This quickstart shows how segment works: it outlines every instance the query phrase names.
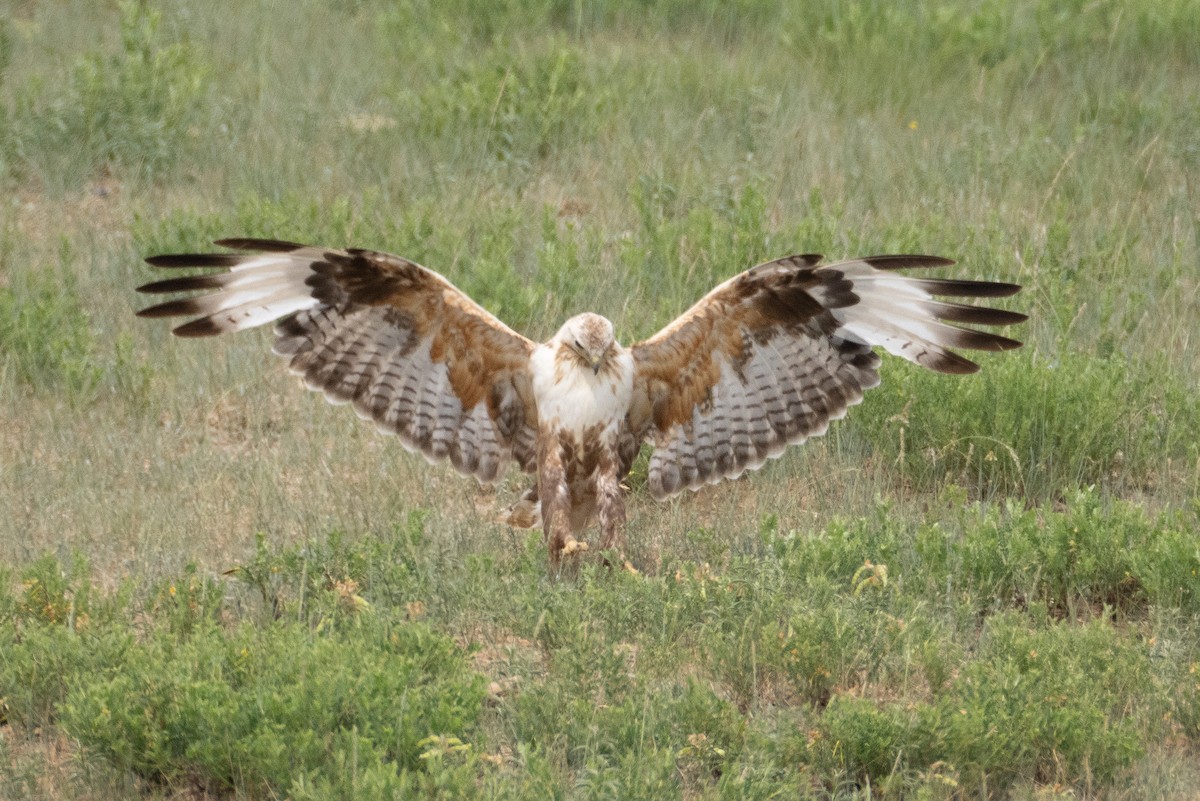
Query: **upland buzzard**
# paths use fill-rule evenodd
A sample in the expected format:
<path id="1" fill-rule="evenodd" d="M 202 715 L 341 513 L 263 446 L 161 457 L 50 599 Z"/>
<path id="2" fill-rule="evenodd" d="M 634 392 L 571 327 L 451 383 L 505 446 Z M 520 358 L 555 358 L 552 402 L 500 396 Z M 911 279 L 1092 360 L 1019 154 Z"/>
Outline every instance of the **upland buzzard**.
<path id="1" fill-rule="evenodd" d="M 358 414 L 430 460 L 448 459 L 456 469 L 485 483 L 499 479 L 510 461 L 536 477 L 534 487 L 510 510 L 510 523 L 543 527 L 552 563 L 587 547 L 581 531 L 599 517 L 601 549 L 619 546 L 625 517 L 622 482 L 644 443 L 653 445 L 648 471 L 648 491 L 659 499 L 753 470 L 791 445 L 821 434 L 879 381 L 877 347 L 940 373 L 971 373 L 979 367 L 950 348 L 998 351 L 1019 347 L 1017 340 L 952 324 L 1010 325 L 1027 319 L 1015 312 L 935 300 L 935 296 L 1004 297 L 1020 290 L 1014 284 L 910 277 L 895 270 L 950 265 L 949 259 L 917 255 L 886 255 L 821 265 L 817 255 L 796 255 L 761 264 L 722 283 L 656 335 L 625 348 L 615 340 L 612 322 L 591 312 L 572 317 L 545 343 L 536 343 L 509 328 L 440 275 L 404 258 L 360 249 L 328 249 L 272 240 L 229 239 L 216 244 L 242 252 L 153 256 L 146 261 L 160 268 L 220 267 L 218 272 L 159 281 L 140 287 L 143 292 L 211 291 L 145 308 L 140 316 L 195 318 L 173 330 L 178 336 L 209 336 L 278 321 L 274 349 L 308 385 L 334 403 L 350 403 Z"/>

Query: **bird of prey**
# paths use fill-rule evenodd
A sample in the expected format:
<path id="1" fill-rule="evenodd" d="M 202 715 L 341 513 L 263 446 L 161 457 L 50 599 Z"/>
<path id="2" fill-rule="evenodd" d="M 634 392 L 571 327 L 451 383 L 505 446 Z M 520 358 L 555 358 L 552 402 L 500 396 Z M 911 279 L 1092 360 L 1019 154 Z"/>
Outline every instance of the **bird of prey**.
<path id="1" fill-rule="evenodd" d="M 726 280 L 654 336 L 626 347 L 617 341 L 612 322 L 592 312 L 570 317 L 547 343 L 534 342 L 505 325 L 439 274 L 399 256 L 362 249 L 334 249 L 263 239 L 227 239 L 215 243 L 238 252 L 152 256 L 147 263 L 160 268 L 217 268 L 215 272 L 156 281 L 138 288 L 146 293 L 202 292 L 142 309 L 140 316 L 193 318 L 173 330 L 181 337 L 209 336 L 276 322 L 274 352 L 286 358 L 291 371 L 333 403 L 350 403 L 358 414 L 431 461 L 446 459 L 459 471 L 485 482 L 496 482 L 510 462 L 534 476 L 534 485 L 509 513 L 513 525 L 542 526 L 552 564 L 587 547 L 583 531 L 598 518 L 601 550 L 621 546 L 626 515 L 622 481 L 645 443 L 651 445 L 647 488 L 656 499 L 740 475 L 825 430 L 879 382 L 877 348 L 941 373 L 971 373 L 979 367 L 951 349 L 999 351 L 1020 347 L 1019 341 L 961 325 L 1005 326 L 1026 320 L 1021 313 L 940 300 L 936 297 L 995 298 L 1017 293 L 1017 284 L 908 276 L 896 270 L 951 265 L 950 259 L 919 255 L 886 255 L 822 264 L 820 255 L 793 255 L 759 265 Z"/>

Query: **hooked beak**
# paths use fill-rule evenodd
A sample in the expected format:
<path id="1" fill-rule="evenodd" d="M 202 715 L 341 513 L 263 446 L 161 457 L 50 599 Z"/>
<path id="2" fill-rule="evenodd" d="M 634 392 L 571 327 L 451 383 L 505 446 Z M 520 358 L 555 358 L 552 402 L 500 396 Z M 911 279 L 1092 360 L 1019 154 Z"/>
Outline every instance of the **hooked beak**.
<path id="1" fill-rule="evenodd" d="M 598 374 L 598 373 L 602 359 L 602 357 L 597 355 L 598 356 L 590 356 L 590 365 L 594 375 Z"/>

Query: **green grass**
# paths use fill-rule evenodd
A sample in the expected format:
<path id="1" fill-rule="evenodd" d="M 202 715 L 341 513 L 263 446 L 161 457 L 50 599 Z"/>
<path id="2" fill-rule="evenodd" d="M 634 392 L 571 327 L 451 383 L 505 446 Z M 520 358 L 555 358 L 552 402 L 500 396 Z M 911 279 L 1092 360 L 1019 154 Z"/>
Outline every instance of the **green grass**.
<path id="1" fill-rule="evenodd" d="M 771 797 L 874 786 L 887 797 L 917 792 L 1005 792 L 1035 783 L 1110 789 L 1127 786 L 1153 742 L 1186 742 L 1200 733 L 1195 668 L 1197 660 L 1195 515 L 1150 517 L 1129 503 L 1104 511 L 1095 496 L 1080 496 L 1066 514 L 971 509 L 944 526 L 903 524 L 883 508 L 870 520 L 832 523 L 822 532 L 783 531 L 767 526 L 716 565 L 676 557 L 657 575 L 632 575 L 586 566 L 573 583 L 546 579 L 542 544 L 533 536 L 507 556 L 481 551 L 451 561 L 422 514 L 380 536 L 351 542 L 342 536 L 282 548 L 260 539 L 255 555 L 221 580 L 190 566 L 177 575 L 107 593 L 90 588 L 88 563 L 43 559 L 25 569 L 17 592 L 2 599 L 4 646 L 0 669 L 10 723 L 24 729 L 60 725 L 118 777 L 125 771 L 152 786 L 195 782 L 209 791 L 321 797 L 390 797 L 408 792 L 514 798 L 530 792 L 628 797 Z"/>
<path id="2" fill-rule="evenodd" d="M 0 798 L 1098 798 L 1192 798 L 1200 736 L 1200 519 L 1199 282 L 1200 2 L 814 2 L 357 2 L 104 4 L 14 2 L 0 23 L 0 383 Z M 612 317 L 624 342 L 650 335 L 720 280 L 760 260 L 791 253 L 932 252 L 959 259 L 951 274 L 1022 283 L 1023 351 L 984 357 L 979 375 L 947 378 L 887 360 L 881 386 L 828 434 L 740 481 L 656 505 L 631 476 L 629 551 L 637 576 L 584 564 L 574 578 L 549 578 L 539 536 L 508 530 L 493 519 L 525 486 L 515 475 L 492 492 L 406 453 L 349 415 L 298 389 L 257 331 L 221 342 L 186 343 L 133 316 L 148 254 L 202 248 L 219 236 L 264 236 L 387 249 L 438 269 L 517 329 L 544 338 L 568 315 L 588 308 Z"/>

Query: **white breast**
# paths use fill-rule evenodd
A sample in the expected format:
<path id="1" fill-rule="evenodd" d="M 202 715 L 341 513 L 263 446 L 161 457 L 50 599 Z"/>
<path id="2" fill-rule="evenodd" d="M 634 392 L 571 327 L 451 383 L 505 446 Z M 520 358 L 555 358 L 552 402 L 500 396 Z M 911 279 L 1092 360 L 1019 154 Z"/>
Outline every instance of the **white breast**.
<path id="1" fill-rule="evenodd" d="M 533 384 L 541 424 L 571 431 L 578 435 L 599 425 L 605 430 L 623 424 L 631 402 L 633 377 L 633 360 L 628 351 L 622 351 L 616 360 L 617 371 L 604 370 L 598 375 L 585 367 L 571 363 L 560 363 L 555 359 L 555 346 L 541 345 L 532 354 Z"/>

